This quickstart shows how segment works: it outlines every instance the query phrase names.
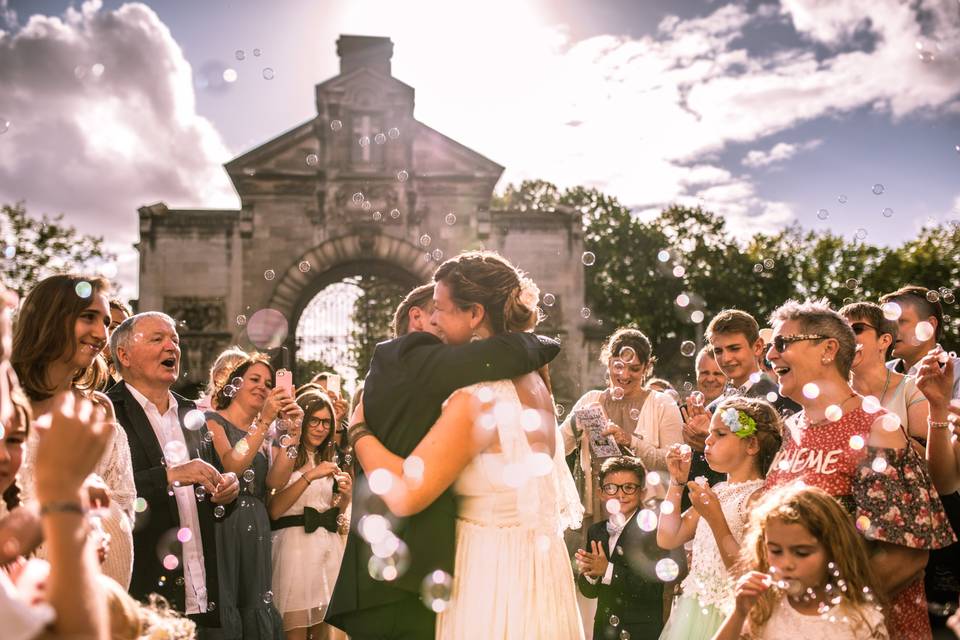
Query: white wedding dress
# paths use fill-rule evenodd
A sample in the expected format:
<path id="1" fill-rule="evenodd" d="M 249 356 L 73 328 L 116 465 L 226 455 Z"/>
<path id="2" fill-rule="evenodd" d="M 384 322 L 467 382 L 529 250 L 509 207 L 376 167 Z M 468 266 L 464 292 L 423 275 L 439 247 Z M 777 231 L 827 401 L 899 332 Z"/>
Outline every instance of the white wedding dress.
<path id="1" fill-rule="evenodd" d="M 496 406 L 486 425 L 498 430 L 501 452 L 479 454 L 465 468 L 453 486 L 460 500 L 456 545 L 456 561 L 450 601 L 438 616 L 436 637 L 440 640 L 482 640 L 583 639 L 584 633 L 575 595 L 574 577 L 561 531 L 579 526 L 583 513 L 572 477 L 561 454 L 562 441 L 558 430 L 554 456 L 532 451 L 520 419 L 523 407 L 511 380 L 474 385 L 463 389 Z"/>

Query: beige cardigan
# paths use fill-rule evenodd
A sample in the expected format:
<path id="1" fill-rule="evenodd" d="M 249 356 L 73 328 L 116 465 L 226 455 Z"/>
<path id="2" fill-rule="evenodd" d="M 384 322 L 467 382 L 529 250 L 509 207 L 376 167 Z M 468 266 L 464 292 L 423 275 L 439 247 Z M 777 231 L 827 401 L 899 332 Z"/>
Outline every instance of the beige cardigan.
<path id="1" fill-rule="evenodd" d="M 665 496 L 668 479 L 666 461 L 666 453 L 670 445 L 683 442 L 682 429 L 683 424 L 678 405 L 666 394 L 651 389 L 635 425 L 619 425 L 625 430 L 631 433 L 631 448 L 644 465 L 648 471 L 658 471 L 662 481 L 656 486 L 649 486 L 647 496 L 661 499 Z M 603 390 L 591 390 L 580 398 L 569 413 L 561 426 L 566 455 L 570 454 L 576 447 L 573 429 L 574 414 L 579 409 L 599 400 Z M 591 457 L 589 446 L 581 446 L 580 457 L 580 465 L 586 479 L 585 494 L 582 498 L 587 512 L 594 513 L 593 504 L 593 483 Z"/>

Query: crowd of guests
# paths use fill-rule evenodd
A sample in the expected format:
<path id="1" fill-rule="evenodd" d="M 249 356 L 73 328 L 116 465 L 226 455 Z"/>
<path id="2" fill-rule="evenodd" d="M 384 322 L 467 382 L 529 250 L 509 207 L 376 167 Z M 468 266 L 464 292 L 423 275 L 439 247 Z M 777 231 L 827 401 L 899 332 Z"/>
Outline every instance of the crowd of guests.
<path id="1" fill-rule="evenodd" d="M 960 448 L 955 431 L 960 409 L 960 359 L 938 346 L 945 320 L 937 297 L 910 285 L 873 302 L 857 302 L 836 310 L 819 301 L 787 301 L 771 315 L 767 331 L 744 310 L 727 309 L 711 319 L 692 367 L 696 382 L 682 397 L 668 381 L 652 377 L 656 359 L 649 338 L 636 328 L 617 329 L 600 351 L 607 384 L 583 394 L 556 429 L 556 459 L 566 453 L 584 515 L 582 525 L 566 532 L 580 612 L 594 638 L 927 638 L 960 624 L 955 614 L 960 584 L 960 553 L 954 532 L 960 525 Z M 349 534 L 363 469 L 396 467 L 409 476 L 410 447 L 366 441 L 358 461 L 346 427 L 356 407 L 362 425 L 362 388 L 350 404 L 333 372 L 298 382 L 264 355 L 230 347 L 213 362 L 204 396 L 192 400 L 172 390 L 180 378 L 180 341 L 175 320 L 157 310 L 133 314 L 101 278 L 57 274 L 38 283 L 21 302 L 1 288 L 0 341 L 0 613 L 5 637 L 324 639 L 348 637 L 329 609 L 342 564 L 369 558 L 371 576 L 380 581 L 402 580 L 403 566 L 383 566 L 354 547 L 368 538 Z M 415 332 L 437 333 L 433 283 L 411 291 L 393 317 L 394 337 Z M 451 480 L 433 490 L 434 477 L 401 498 L 385 493 L 386 507 L 403 515 L 455 506 Z M 431 469 L 456 448 L 457 427 L 439 428 Z M 489 637 L 483 629 L 451 629 L 439 624 L 438 637 Z M 457 582 L 452 597 L 485 598 L 482 587 Z M 434 377 L 457 368 L 452 361 L 422 363 Z M 411 560 L 436 541 L 408 538 Z M 445 341 L 468 346 L 488 336 L 468 332 Z M 454 376 L 436 385 L 446 393 L 471 382 Z M 480 544 L 462 526 L 457 544 Z M 442 415 L 460 413 L 452 399 Z"/>

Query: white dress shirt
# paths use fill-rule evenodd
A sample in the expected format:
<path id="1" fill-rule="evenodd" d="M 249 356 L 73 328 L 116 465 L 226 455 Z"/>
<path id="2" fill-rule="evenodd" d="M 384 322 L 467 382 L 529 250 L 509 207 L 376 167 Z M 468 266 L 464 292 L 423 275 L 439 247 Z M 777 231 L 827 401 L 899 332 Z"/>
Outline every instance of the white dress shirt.
<path id="1" fill-rule="evenodd" d="M 173 487 L 181 527 L 188 527 L 192 533 L 191 538 L 182 544 L 182 558 L 185 588 L 185 613 L 190 614 L 204 613 L 208 608 L 205 569 L 200 526 L 194 485 Z M 161 415 L 158 407 L 127 382 L 127 388 L 143 409 L 163 450 L 167 452 L 167 444 L 178 440 L 183 446 L 179 450 L 186 451 L 186 444 L 178 414 L 178 404 L 173 394 L 168 391 L 169 399 L 168 411 Z"/>

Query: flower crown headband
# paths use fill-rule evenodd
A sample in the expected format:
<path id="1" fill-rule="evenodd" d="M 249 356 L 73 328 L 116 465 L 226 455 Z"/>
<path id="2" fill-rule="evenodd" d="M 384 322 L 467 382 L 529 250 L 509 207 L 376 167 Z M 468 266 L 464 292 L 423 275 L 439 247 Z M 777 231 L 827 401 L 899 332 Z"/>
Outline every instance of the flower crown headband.
<path id="1" fill-rule="evenodd" d="M 755 420 L 742 410 L 738 410 L 732 407 L 729 407 L 721 413 L 721 420 L 731 432 L 741 438 L 746 438 L 755 434 L 757 429 L 757 424 Z"/>

